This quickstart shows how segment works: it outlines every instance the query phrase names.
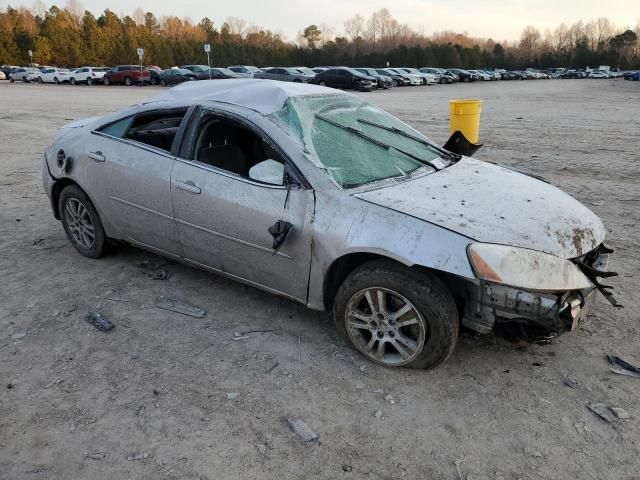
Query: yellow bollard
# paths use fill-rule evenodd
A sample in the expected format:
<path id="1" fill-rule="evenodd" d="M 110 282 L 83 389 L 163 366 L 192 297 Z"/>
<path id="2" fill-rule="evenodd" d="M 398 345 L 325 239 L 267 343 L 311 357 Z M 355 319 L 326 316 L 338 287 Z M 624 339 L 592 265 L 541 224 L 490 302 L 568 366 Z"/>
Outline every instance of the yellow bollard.
<path id="1" fill-rule="evenodd" d="M 458 99 L 449 101 L 450 123 L 450 135 L 457 131 L 461 131 L 468 141 L 474 144 L 479 143 L 479 137 L 480 117 L 482 100 L 478 99 Z"/>

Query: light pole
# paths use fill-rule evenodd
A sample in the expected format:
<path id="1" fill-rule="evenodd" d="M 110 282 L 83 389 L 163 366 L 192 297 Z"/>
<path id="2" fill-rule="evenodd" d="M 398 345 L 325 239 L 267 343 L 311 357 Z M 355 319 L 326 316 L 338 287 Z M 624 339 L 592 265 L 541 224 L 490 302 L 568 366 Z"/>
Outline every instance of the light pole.
<path id="1" fill-rule="evenodd" d="M 209 44 L 204 44 L 204 50 L 207 55 L 208 71 L 210 81 L 211 79 L 211 74 L 210 59 L 211 45 Z"/>

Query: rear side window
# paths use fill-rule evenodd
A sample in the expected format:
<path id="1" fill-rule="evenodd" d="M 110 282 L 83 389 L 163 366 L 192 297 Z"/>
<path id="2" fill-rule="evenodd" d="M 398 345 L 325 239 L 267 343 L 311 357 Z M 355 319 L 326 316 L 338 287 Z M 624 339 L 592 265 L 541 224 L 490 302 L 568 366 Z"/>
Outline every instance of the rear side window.
<path id="1" fill-rule="evenodd" d="M 147 145 L 170 152 L 172 145 L 181 123 L 186 113 L 187 109 L 179 109 L 177 110 L 149 112 L 117 121 L 99 129 L 100 132 L 114 137 L 126 139 Z"/>
<path id="2" fill-rule="evenodd" d="M 132 116 L 120 120 L 98 129 L 99 132 L 118 138 L 123 138 L 129 127 L 134 117 Z"/>

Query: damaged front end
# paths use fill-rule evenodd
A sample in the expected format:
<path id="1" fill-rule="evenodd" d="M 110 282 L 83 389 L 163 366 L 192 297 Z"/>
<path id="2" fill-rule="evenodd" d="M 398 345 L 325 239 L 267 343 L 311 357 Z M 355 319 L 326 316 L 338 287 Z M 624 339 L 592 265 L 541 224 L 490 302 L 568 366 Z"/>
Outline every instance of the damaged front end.
<path id="1" fill-rule="evenodd" d="M 495 259 L 488 259 L 483 266 L 484 261 L 481 257 L 469 255 L 480 280 L 479 284 L 467 284 L 463 325 L 481 333 L 488 333 L 494 330 L 516 331 L 528 338 L 540 338 L 554 336 L 567 331 L 572 331 L 591 312 L 599 290 L 615 307 L 620 307 L 609 291 L 610 287 L 599 283 L 598 277 L 607 278 L 618 274 L 605 271 L 612 250 L 601 244 L 596 249 L 578 258 L 566 261 L 577 268 L 573 269 L 558 258 L 558 265 L 546 265 L 555 269 L 551 271 L 544 271 L 544 255 L 537 252 L 531 253 L 536 256 L 528 263 L 519 258 L 521 267 L 528 265 L 542 270 L 528 272 L 528 277 L 535 279 L 523 288 L 522 284 L 515 286 L 504 283 L 499 274 L 491 269 Z M 550 288 L 543 288 L 542 280 L 546 277 L 550 280 Z M 560 288 L 559 281 L 565 283 L 565 288 Z M 559 271 L 559 266 L 564 266 L 566 271 Z M 505 262 L 504 256 L 500 261 Z M 493 274 L 495 278 L 488 278 Z"/>

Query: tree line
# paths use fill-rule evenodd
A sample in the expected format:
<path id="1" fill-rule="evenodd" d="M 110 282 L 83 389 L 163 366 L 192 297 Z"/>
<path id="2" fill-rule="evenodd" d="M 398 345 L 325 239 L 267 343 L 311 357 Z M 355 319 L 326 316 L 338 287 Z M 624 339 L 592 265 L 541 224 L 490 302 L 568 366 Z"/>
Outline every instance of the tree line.
<path id="1" fill-rule="evenodd" d="M 417 32 L 395 19 L 386 8 L 374 12 L 367 18 L 359 14 L 345 20 L 343 33 L 338 33 L 329 25 L 310 25 L 301 30 L 293 41 L 287 41 L 281 33 L 250 24 L 238 17 L 230 17 L 218 26 L 207 16 L 196 23 L 189 19 L 172 16 L 156 17 L 153 13 L 137 9 L 130 15 L 118 15 L 107 9 L 98 17 L 83 9 L 77 0 L 69 0 L 65 7 L 53 6 L 47 9 L 37 0 L 32 9 L 7 7 L 0 14 L 0 64 L 24 65 L 29 62 L 28 51 L 32 50 L 34 63 L 70 67 L 85 65 L 109 65 L 137 63 L 136 47 L 145 48 L 144 63 L 166 67 L 188 63 L 207 63 L 202 44 L 209 43 L 212 47 L 212 63 L 216 65 L 249 64 L 260 66 L 333 65 L 374 66 L 429 66 L 453 68 L 477 68 L 490 67 L 510 69 L 564 67 L 582 68 L 589 66 L 607 65 L 624 69 L 640 68 L 640 19 L 635 28 L 619 28 L 603 18 L 586 23 L 581 21 L 569 26 L 564 24 L 543 33 L 531 25 L 526 27 L 517 41 L 502 41 L 472 37 L 465 33 L 437 32 L 428 36 Z"/>

